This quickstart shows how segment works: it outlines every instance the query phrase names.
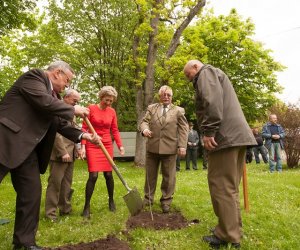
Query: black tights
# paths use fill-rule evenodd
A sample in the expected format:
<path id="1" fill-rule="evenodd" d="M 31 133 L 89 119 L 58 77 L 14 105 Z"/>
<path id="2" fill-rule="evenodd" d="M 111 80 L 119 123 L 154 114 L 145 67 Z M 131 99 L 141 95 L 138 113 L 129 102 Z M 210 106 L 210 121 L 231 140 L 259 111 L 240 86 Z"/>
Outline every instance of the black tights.
<path id="1" fill-rule="evenodd" d="M 94 189 L 96 182 L 98 178 L 98 172 L 91 172 L 90 171 L 88 180 L 86 184 L 85 197 L 85 205 L 84 207 L 86 208 L 90 206 L 90 202 Z M 109 172 L 103 172 L 104 177 L 105 177 L 107 189 L 109 197 L 109 200 L 113 201 L 114 187 L 114 181 L 113 176 L 111 171 Z"/>

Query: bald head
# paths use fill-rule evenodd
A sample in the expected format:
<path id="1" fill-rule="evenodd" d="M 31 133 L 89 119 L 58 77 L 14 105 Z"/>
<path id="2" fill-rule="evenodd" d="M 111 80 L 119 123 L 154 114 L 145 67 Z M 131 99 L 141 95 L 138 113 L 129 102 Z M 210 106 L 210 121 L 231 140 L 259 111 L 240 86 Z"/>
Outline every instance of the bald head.
<path id="1" fill-rule="evenodd" d="M 275 114 L 270 114 L 269 117 L 269 121 L 273 124 L 277 124 L 277 115 Z"/>
<path id="2" fill-rule="evenodd" d="M 67 89 L 65 92 L 65 94 L 63 98 L 65 103 L 69 104 L 73 106 L 79 103 L 80 99 L 81 98 L 79 93 L 76 90 L 72 89 Z"/>
<path id="3" fill-rule="evenodd" d="M 194 60 L 196 59 L 188 61 L 184 67 L 183 71 L 184 71 L 185 76 L 191 81 L 193 80 L 195 76 L 200 70 L 203 65 L 203 63 L 198 60 Z"/>

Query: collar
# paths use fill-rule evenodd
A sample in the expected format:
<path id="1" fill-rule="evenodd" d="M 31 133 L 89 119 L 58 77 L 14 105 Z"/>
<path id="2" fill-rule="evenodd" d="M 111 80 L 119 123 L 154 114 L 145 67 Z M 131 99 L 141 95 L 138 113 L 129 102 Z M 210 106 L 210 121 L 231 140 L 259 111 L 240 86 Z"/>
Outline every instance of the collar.
<path id="1" fill-rule="evenodd" d="M 192 81 L 194 89 L 195 87 L 196 89 L 197 82 L 200 74 L 203 69 L 206 68 L 207 64 L 203 64 L 203 65 L 200 69 L 195 75 Z"/>
<path id="2" fill-rule="evenodd" d="M 167 109 L 169 109 L 171 105 L 171 104 L 170 104 L 165 107 Z M 161 103 L 161 106 L 164 107 L 163 103 Z"/>
<path id="3" fill-rule="evenodd" d="M 51 91 L 53 91 L 53 85 L 50 79 L 49 79 Z"/>

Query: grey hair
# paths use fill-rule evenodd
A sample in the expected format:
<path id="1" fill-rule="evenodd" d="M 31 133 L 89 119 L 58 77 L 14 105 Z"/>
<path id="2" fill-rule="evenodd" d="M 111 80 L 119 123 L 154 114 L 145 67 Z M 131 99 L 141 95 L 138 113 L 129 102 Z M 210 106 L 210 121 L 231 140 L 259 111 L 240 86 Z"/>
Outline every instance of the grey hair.
<path id="1" fill-rule="evenodd" d="M 63 61 L 58 60 L 58 61 L 53 62 L 49 65 L 47 69 L 48 71 L 52 71 L 56 69 L 68 70 L 74 74 L 75 73 L 74 71 L 69 64 Z"/>
<path id="2" fill-rule="evenodd" d="M 74 95 L 79 95 L 80 96 L 79 92 L 73 89 L 69 88 L 65 90 L 64 98 L 65 97 L 66 97 Z"/>
<path id="3" fill-rule="evenodd" d="M 158 94 L 161 95 L 165 92 L 168 91 L 172 92 L 171 93 L 172 96 L 173 94 L 172 88 L 167 85 L 164 85 L 162 86 L 161 87 L 159 90 Z"/>
<path id="4" fill-rule="evenodd" d="M 113 96 L 114 98 L 114 102 L 117 98 L 118 94 L 115 88 L 111 86 L 103 86 L 100 90 L 98 94 L 100 100 L 105 96 Z"/>

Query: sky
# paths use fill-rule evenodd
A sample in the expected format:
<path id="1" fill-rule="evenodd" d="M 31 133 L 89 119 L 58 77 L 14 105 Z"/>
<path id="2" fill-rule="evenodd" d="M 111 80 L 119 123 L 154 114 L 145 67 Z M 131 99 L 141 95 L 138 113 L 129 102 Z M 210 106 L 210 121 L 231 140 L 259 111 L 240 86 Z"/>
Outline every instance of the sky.
<path id="1" fill-rule="evenodd" d="M 216 15 L 228 15 L 231 9 L 235 8 L 240 16 L 241 15 L 244 19 L 250 18 L 256 26 L 254 39 L 263 43 L 265 49 L 270 49 L 273 51 L 271 55 L 277 61 L 287 67 L 283 72 L 277 73 L 279 83 L 284 89 L 282 93 L 277 95 L 277 97 L 286 103 L 290 103 L 295 104 L 300 98 L 300 82 L 298 78 L 298 72 L 300 72 L 300 66 L 298 62 L 300 55 L 300 0 L 234 0 L 207 0 L 206 8 L 213 8 Z"/>

